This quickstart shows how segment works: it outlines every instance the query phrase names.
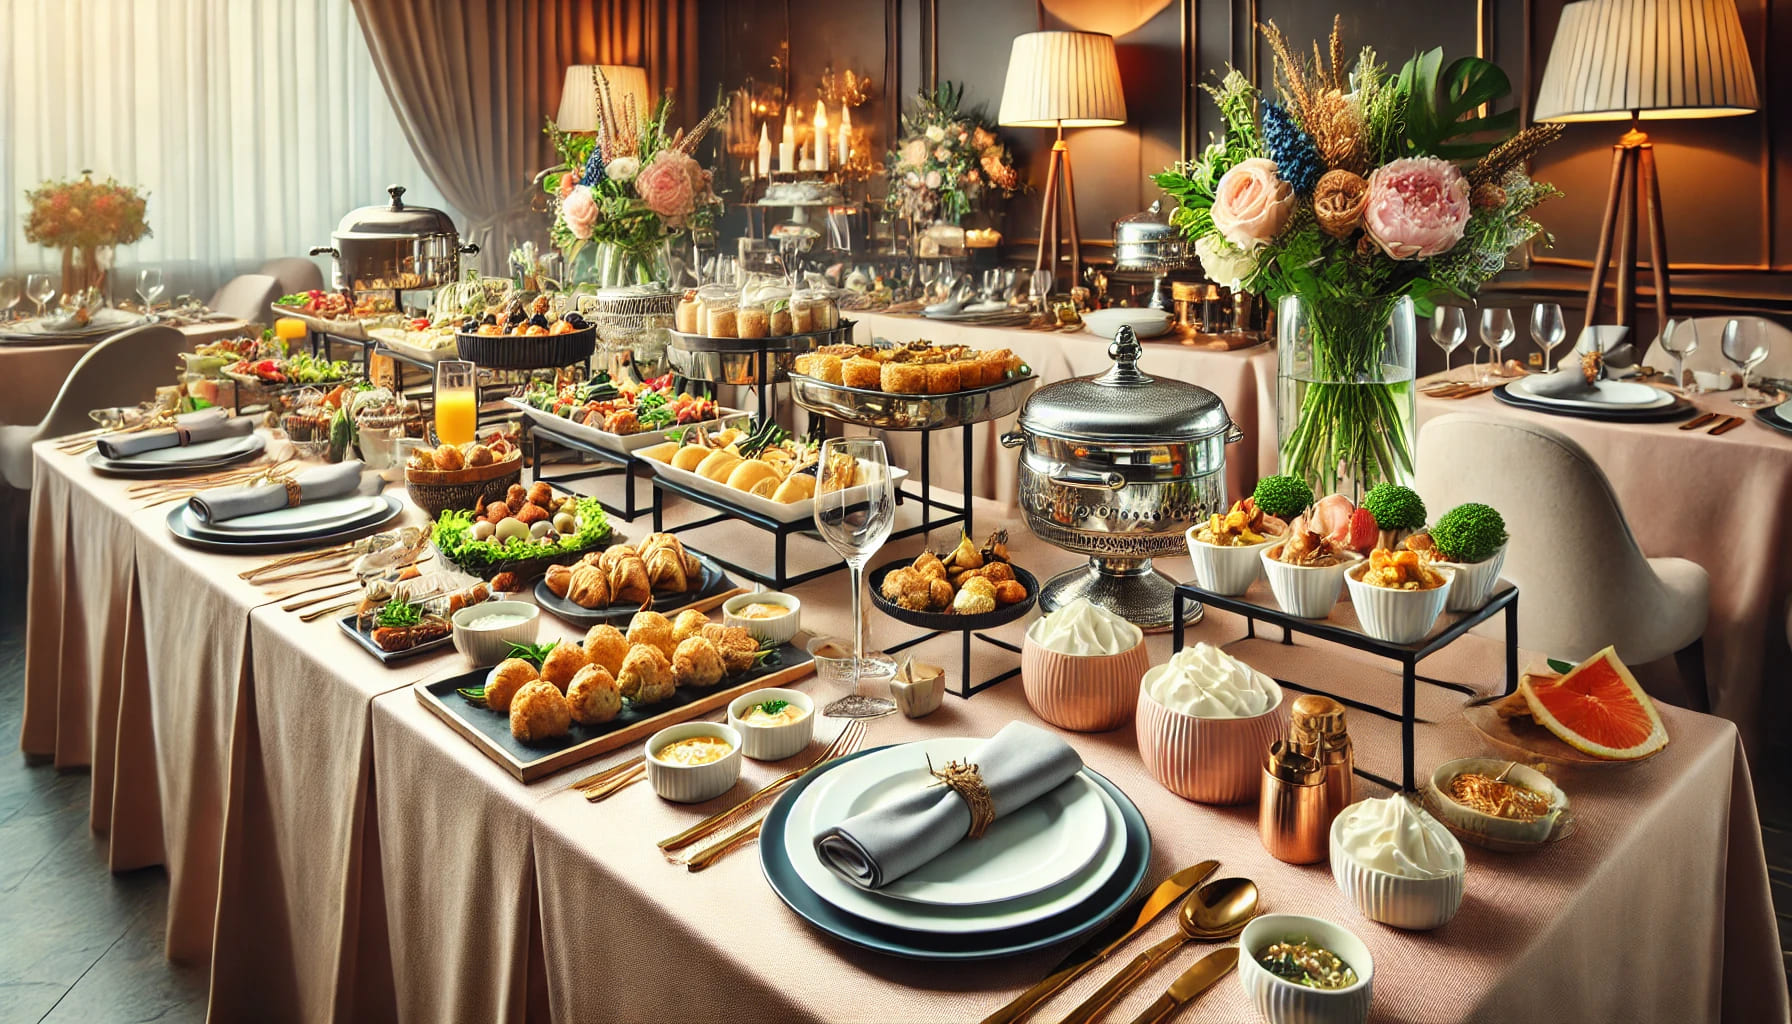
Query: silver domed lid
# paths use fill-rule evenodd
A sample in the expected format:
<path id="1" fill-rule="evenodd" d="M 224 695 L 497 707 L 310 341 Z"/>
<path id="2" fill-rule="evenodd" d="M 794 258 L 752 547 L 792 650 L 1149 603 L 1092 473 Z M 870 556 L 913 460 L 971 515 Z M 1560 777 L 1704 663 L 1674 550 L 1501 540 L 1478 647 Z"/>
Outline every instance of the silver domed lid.
<path id="1" fill-rule="evenodd" d="M 441 235 L 459 237 L 454 224 L 446 213 L 432 208 L 405 204 L 402 199 L 405 187 L 393 184 L 386 190 L 391 198 L 389 204 L 361 207 L 345 215 L 338 224 L 335 235 L 340 239 L 423 237 Z"/>
<path id="2" fill-rule="evenodd" d="M 1027 399 L 1019 416 L 1020 427 L 1031 433 L 1075 442 L 1145 444 L 1194 441 L 1227 431 L 1232 424 L 1221 400 L 1212 391 L 1184 381 L 1147 376 L 1138 366 L 1141 348 L 1131 327 L 1122 326 L 1108 352 L 1115 364 L 1103 374 L 1073 378 L 1041 387 Z"/>

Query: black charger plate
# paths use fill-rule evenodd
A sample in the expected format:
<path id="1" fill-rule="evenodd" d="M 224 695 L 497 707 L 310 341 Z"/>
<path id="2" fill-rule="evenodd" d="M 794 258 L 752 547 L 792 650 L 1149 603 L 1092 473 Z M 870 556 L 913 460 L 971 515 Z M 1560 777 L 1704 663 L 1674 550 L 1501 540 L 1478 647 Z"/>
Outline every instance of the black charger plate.
<path id="1" fill-rule="evenodd" d="M 1783 410 L 1792 407 L 1792 401 L 1775 406 L 1762 407 L 1756 410 L 1756 417 L 1757 421 L 1770 428 L 1783 434 L 1792 435 L 1792 421 Z"/>
<path id="2" fill-rule="evenodd" d="M 1007 624 L 1025 615 L 1035 604 L 1040 590 L 1038 580 L 1027 570 L 1011 565 L 1016 580 L 1026 588 L 1027 596 L 1022 600 L 1006 606 L 998 606 L 993 612 L 971 615 L 912 611 L 901 607 L 883 596 L 881 590 L 884 577 L 896 569 L 912 565 L 912 559 L 899 559 L 874 569 L 869 575 L 868 584 L 872 601 L 880 611 L 902 622 L 931 630 L 946 631 L 984 630 Z"/>
<path id="3" fill-rule="evenodd" d="M 545 576 L 536 582 L 534 593 L 536 604 L 573 625 L 588 627 L 605 623 L 626 624 L 635 614 L 645 609 L 635 604 L 614 604 L 603 608 L 587 609 L 564 597 L 557 596 L 546 586 Z M 700 563 L 701 578 L 697 587 L 678 593 L 656 593 L 647 610 L 665 612 L 697 602 L 730 588 L 734 584 L 722 568 L 705 554 L 686 548 Z"/>

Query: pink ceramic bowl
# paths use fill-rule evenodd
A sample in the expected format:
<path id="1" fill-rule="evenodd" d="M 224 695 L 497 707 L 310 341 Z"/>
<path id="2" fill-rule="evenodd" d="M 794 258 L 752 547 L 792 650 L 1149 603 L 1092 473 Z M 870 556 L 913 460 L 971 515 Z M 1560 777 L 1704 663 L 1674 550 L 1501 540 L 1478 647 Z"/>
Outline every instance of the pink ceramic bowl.
<path id="1" fill-rule="evenodd" d="M 1138 694 L 1136 721 L 1137 740 L 1142 760 L 1152 776 L 1168 790 L 1187 799 L 1209 804 L 1237 804 L 1258 798 L 1266 753 L 1273 742 L 1286 736 L 1290 725 L 1287 699 L 1278 686 L 1276 703 L 1266 712 L 1250 718 L 1200 718 L 1169 709 L 1141 688 Z"/>
<path id="2" fill-rule="evenodd" d="M 1030 634 L 1022 641 L 1021 666 L 1023 693 L 1036 714 L 1048 723 L 1073 731 L 1098 732 L 1119 728 L 1131 718 L 1139 698 L 1141 678 L 1150 664 L 1141 631 L 1136 645 L 1120 654 L 1101 656 L 1075 656 L 1049 650 L 1036 643 Z"/>

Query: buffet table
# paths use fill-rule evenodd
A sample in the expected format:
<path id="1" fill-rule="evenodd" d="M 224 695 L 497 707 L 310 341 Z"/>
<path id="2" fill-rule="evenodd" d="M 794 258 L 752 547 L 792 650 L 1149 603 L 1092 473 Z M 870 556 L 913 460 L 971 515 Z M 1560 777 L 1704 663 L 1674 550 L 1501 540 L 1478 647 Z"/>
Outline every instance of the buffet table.
<path id="1" fill-rule="evenodd" d="M 61 344 L 0 343 L 0 425 L 24 425 L 40 423 L 73 367 L 85 353 L 109 336 L 100 335 Z M 248 325 L 245 320 L 229 320 L 188 325 L 179 328 L 195 344 L 243 334 Z"/>

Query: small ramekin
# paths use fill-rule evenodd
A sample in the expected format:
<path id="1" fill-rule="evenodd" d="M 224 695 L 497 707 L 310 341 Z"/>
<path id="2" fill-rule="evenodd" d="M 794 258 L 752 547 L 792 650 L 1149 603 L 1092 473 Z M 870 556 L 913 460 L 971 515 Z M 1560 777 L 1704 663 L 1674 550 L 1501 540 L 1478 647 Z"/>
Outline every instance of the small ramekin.
<path id="1" fill-rule="evenodd" d="M 1150 665 L 1142 631 L 1129 623 L 1135 638 L 1133 646 L 1117 654 L 1082 656 L 1054 652 L 1037 643 L 1030 626 L 1023 641 L 1021 656 L 1022 689 L 1028 703 L 1043 720 L 1064 729 L 1086 732 L 1102 732 L 1120 727 L 1133 717 L 1138 701 L 1141 679 Z"/>
<path id="2" fill-rule="evenodd" d="M 808 695 L 794 689 L 769 688 L 742 695 L 729 704 L 728 722 L 742 737 L 741 752 L 745 757 L 762 761 L 779 761 L 793 756 L 805 749 L 813 738 L 815 710 L 813 701 Z M 805 712 L 797 721 L 770 725 L 748 723 L 742 718 L 753 706 L 772 700 L 783 700 Z"/>
<path id="3" fill-rule="evenodd" d="M 538 636 L 540 610 L 535 604 L 521 601 L 496 600 L 469 606 L 456 611 L 451 618 L 453 645 L 477 667 L 493 666 L 508 657 L 511 643 L 532 644 Z M 484 627 L 479 624 L 481 619 L 500 614 L 505 615 L 525 615 L 524 621 L 501 626 Z"/>
<path id="4" fill-rule="evenodd" d="M 800 630 L 801 601 L 780 591 L 738 595 L 725 602 L 722 607 L 725 626 L 745 628 L 760 643 L 789 643 Z M 789 609 L 788 614 L 768 619 L 744 618 L 737 614 L 742 608 L 755 603 L 780 606 Z"/>
<path id="5" fill-rule="evenodd" d="M 1207 524 L 1203 523 L 1187 528 L 1185 538 L 1193 566 L 1196 585 L 1215 594 L 1234 596 L 1245 593 L 1261 572 L 1260 551 L 1284 540 L 1281 536 L 1270 537 L 1256 544 L 1230 547 L 1204 543 L 1196 539 L 1197 532 Z"/>
<path id="6" fill-rule="evenodd" d="M 646 773 L 655 792 L 666 800 L 682 803 L 697 803 L 718 797 L 733 787 L 738 780 L 741 768 L 743 738 L 738 730 L 728 725 L 709 722 L 688 722 L 663 729 L 653 735 L 644 746 Z M 722 758 L 710 763 L 698 765 L 678 765 L 660 761 L 656 755 L 659 750 L 676 741 L 698 736 L 714 736 L 727 741 L 731 748 Z"/>
<path id="7" fill-rule="evenodd" d="M 1427 636 L 1446 605 L 1454 576 L 1453 570 L 1434 565 L 1433 569 L 1445 579 L 1442 585 L 1426 590 L 1400 590 L 1369 585 L 1359 579 L 1369 565 L 1368 559 L 1346 570 L 1345 582 L 1364 632 L 1376 639 L 1393 644 L 1413 644 Z"/>
<path id="8" fill-rule="evenodd" d="M 1264 713 L 1248 718 L 1201 718 L 1167 708 L 1142 685 L 1137 693 L 1136 736 L 1141 758 L 1151 775 L 1168 790 L 1192 801 L 1211 804 L 1235 804 L 1257 799 L 1261 787 L 1263 760 L 1272 742 L 1287 735 L 1290 722 L 1285 693 L 1277 685 L 1275 703 Z"/>
<path id="9" fill-rule="evenodd" d="M 1266 914 L 1253 919 L 1245 927 L 1239 939 L 1238 977 L 1242 989 L 1262 1020 L 1270 1024 L 1360 1024 L 1367 1019 L 1372 999 L 1374 964 L 1366 944 L 1342 926 L 1320 918 L 1294 914 Z M 1332 951 L 1356 972 L 1358 983 L 1339 989 L 1313 989 L 1277 977 L 1256 961 L 1259 954 L 1276 941 L 1303 939 Z"/>
<path id="10" fill-rule="evenodd" d="M 1455 577 L 1451 585 L 1446 605 L 1446 611 L 1476 611 L 1485 604 L 1498 580 L 1508 545 L 1502 546 L 1486 560 L 1474 563 L 1439 562 L 1433 564 L 1451 570 Z"/>
<path id="11" fill-rule="evenodd" d="M 1264 571 L 1279 607 L 1288 614 L 1303 618 L 1322 619 L 1327 618 L 1342 592 L 1344 575 L 1361 557 L 1353 554 L 1345 555 L 1337 565 L 1326 567 L 1310 567 L 1287 564 L 1273 557 L 1282 549 L 1283 542 L 1279 541 L 1259 552 Z"/>
<path id="12" fill-rule="evenodd" d="M 1428 930 L 1442 926 L 1454 916 L 1462 903 L 1467 860 L 1459 843 L 1447 830 L 1440 829 L 1463 866 L 1450 874 L 1432 878 L 1410 878 L 1365 866 L 1344 850 L 1340 835 L 1348 809 L 1334 818 L 1330 833 L 1330 863 L 1336 884 L 1366 918 L 1389 926 L 1411 930 Z"/>
<path id="13" fill-rule="evenodd" d="M 1427 805 L 1444 824 L 1471 834 L 1502 842 L 1540 844 L 1548 839 L 1561 815 L 1567 811 L 1568 797 L 1552 779 L 1530 767 L 1507 760 L 1483 757 L 1465 757 L 1444 762 L 1435 769 L 1428 783 L 1430 800 Z M 1551 812 L 1534 821 L 1523 822 L 1487 814 L 1457 802 L 1449 793 L 1449 783 L 1455 776 L 1468 772 L 1481 773 L 1495 778 L 1504 772 L 1506 780 L 1545 795 L 1550 799 Z"/>

